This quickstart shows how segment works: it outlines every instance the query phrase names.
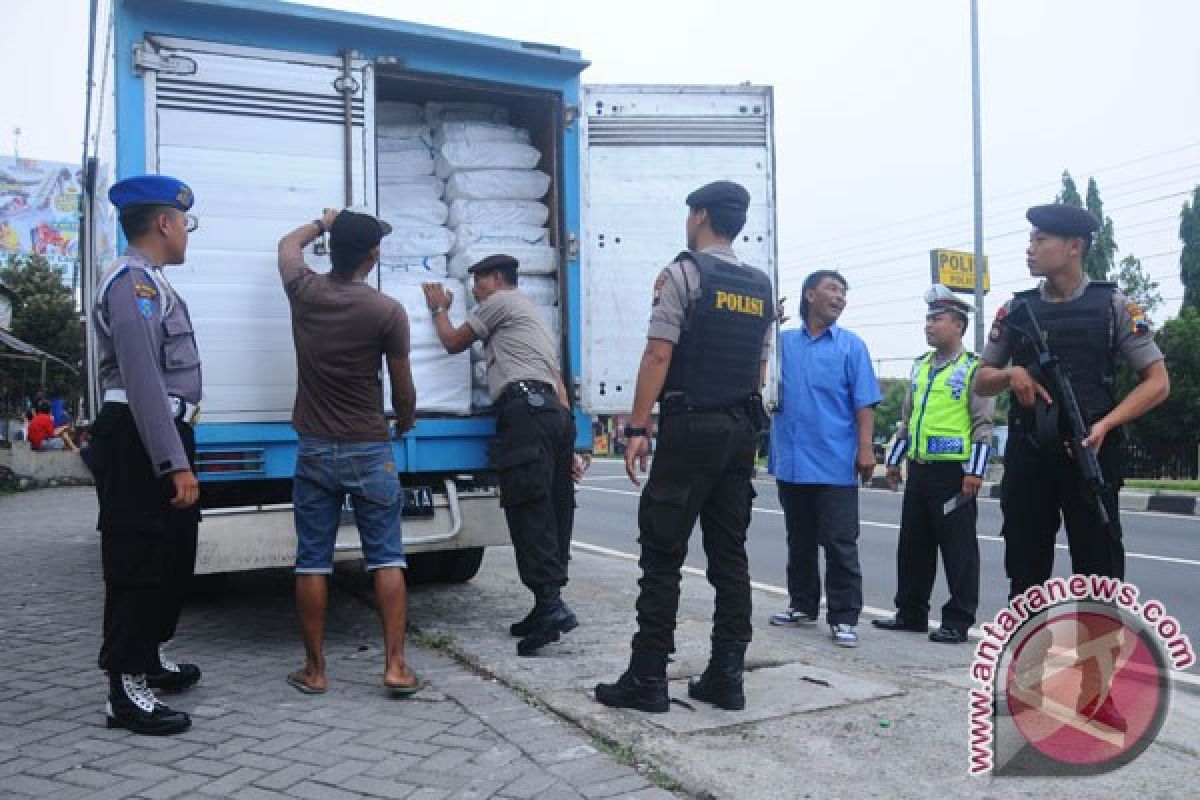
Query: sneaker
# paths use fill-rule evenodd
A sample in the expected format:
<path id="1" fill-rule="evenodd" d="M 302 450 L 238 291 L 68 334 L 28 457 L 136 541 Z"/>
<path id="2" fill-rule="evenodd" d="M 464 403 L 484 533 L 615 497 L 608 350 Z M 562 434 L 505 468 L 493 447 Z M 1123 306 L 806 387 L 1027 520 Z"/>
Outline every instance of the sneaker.
<path id="1" fill-rule="evenodd" d="M 790 608 L 786 610 L 770 616 L 770 625 L 785 626 L 814 625 L 818 618 L 817 614 L 811 614 Z"/>
<path id="2" fill-rule="evenodd" d="M 859 641 L 857 632 L 854 626 L 847 624 L 835 624 L 830 626 L 833 640 L 835 644 L 844 647 L 856 647 Z"/>

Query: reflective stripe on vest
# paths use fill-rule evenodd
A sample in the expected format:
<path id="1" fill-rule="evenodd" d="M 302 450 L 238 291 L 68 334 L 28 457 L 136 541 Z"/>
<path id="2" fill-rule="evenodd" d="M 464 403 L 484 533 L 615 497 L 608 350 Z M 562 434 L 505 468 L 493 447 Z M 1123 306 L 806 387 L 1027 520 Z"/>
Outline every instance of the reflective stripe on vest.
<path id="1" fill-rule="evenodd" d="M 971 445 L 970 384 L 979 363 L 973 354 L 965 352 L 932 375 L 932 353 L 927 354 L 915 362 L 911 375 L 913 406 L 909 422 L 910 439 L 915 443 L 911 456 L 921 461 L 952 461 L 965 462 L 970 459 Z"/>

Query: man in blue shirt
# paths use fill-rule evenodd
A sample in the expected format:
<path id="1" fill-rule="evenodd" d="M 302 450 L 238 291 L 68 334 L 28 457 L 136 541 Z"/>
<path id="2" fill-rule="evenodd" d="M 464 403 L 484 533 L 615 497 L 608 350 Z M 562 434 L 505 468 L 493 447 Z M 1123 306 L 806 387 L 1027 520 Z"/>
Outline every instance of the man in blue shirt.
<path id="1" fill-rule="evenodd" d="M 858 644 L 856 628 L 862 605 L 862 585 L 857 546 L 859 530 L 857 486 L 870 478 L 876 465 L 872 444 L 874 407 L 882 398 L 866 345 L 856 334 L 835 325 L 846 305 L 847 280 L 835 271 L 821 269 L 805 278 L 800 306 L 801 327 L 780 334 L 781 372 L 780 406 L 772 428 L 769 469 L 775 477 L 787 527 L 789 609 L 770 618 L 773 625 L 796 625 L 816 622 L 821 594 L 821 580 L 817 557 L 818 544 L 825 549 L 827 617 L 835 644 L 852 648 Z"/>

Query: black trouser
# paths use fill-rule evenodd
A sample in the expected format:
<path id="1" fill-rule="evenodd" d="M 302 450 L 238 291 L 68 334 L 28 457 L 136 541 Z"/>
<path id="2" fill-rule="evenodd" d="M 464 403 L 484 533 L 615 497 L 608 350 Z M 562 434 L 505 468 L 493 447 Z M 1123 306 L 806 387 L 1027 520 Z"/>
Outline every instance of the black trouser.
<path id="1" fill-rule="evenodd" d="M 788 546 L 787 579 L 791 608 L 815 617 L 818 613 L 821 593 L 821 578 L 818 562 L 818 544 L 825 550 L 827 614 L 828 623 L 857 625 L 862 606 L 862 578 L 857 545 L 859 530 L 857 486 L 842 486 L 822 484 L 802 484 L 777 481 L 779 499 L 784 512 Z"/>
<path id="2" fill-rule="evenodd" d="M 973 499 L 946 515 L 944 505 L 961 492 L 964 474 L 961 462 L 920 463 L 909 461 L 897 550 L 897 589 L 895 604 L 900 617 L 915 624 L 923 623 L 928 617 L 930 598 L 937 570 L 937 554 L 940 549 L 950 597 L 942 609 L 942 626 L 964 632 L 974 624 L 979 592 L 980 558 L 976 536 L 977 502 Z"/>
<path id="3" fill-rule="evenodd" d="M 91 442 L 98 500 L 105 596 L 103 640 L 98 660 L 100 668 L 113 672 L 134 674 L 160 671 L 158 645 L 173 637 L 195 562 L 200 509 L 177 510 L 169 504 L 175 492 L 170 476 L 157 477 L 142 444 L 127 404 L 105 403 L 92 429 Z M 189 461 L 194 464 L 194 431 L 185 422 L 175 422 Z"/>
<path id="4" fill-rule="evenodd" d="M 665 416 L 661 421 L 654 459 L 639 505 L 641 589 L 636 605 L 638 628 L 633 647 L 661 653 L 673 652 L 681 575 L 691 533 L 699 517 L 708 566 L 706 575 L 716 594 L 712 638 L 714 642 L 749 642 L 751 638 L 751 591 L 745 542 L 755 493 L 752 487 L 756 434 L 745 411 L 738 409 L 712 412 L 687 412 Z"/>
<path id="5" fill-rule="evenodd" d="M 522 395 L 501 403 L 497 409 L 497 438 L 492 444 L 492 465 L 498 474 L 501 499 L 514 548 L 520 580 L 532 590 L 547 585 L 560 587 L 566 584 L 575 505 L 572 475 L 575 431 L 572 416 L 552 394 L 538 394 L 544 405 L 535 407 Z"/>
<path id="6" fill-rule="evenodd" d="M 1010 583 L 1010 598 L 1050 578 L 1053 573 L 1055 542 L 1061 521 L 1065 523 L 1073 573 L 1124 578 L 1124 553 L 1118 513 L 1121 478 L 1121 455 L 1118 437 L 1115 433 L 1109 436 L 1098 457 L 1107 486 L 1103 501 L 1112 524 L 1106 530 L 1094 505 L 1093 495 L 1081 479 L 1073 463 L 1063 450 L 1047 451 L 1035 446 L 1019 433 L 1010 435 L 1006 449 L 1002 485 L 1003 537 L 1006 545 L 1005 564 Z"/>

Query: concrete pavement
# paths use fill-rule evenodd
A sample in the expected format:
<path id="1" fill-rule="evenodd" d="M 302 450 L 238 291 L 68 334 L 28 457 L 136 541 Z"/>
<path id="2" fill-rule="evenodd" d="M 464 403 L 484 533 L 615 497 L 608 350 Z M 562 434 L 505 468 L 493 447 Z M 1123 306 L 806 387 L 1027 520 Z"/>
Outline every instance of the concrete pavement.
<path id="1" fill-rule="evenodd" d="M 653 785 L 648 775 L 600 748 L 589 735 L 498 681 L 466 667 L 443 652 L 410 641 L 409 657 L 430 687 L 408 701 L 389 698 L 381 688 L 381 637 L 374 611 L 346 591 L 332 591 L 328 626 L 329 694 L 304 697 L 284 683 L 284 674 L 302 664 L 302 650 L 294 617 L 290 575 L 283 571 L 236 576 L 221 601 L 187 608 L 171 655 L 199 663 L 205 672 L 201 685 L 166 700 L 193 715 L 193 729 L 172 738 L 143 737 L 104 728 L 105 681 L 95 665 L 102 599 L 93 489 L 66 488 L 0 495 L 0 540 L 5 554 L 0 573 L 0 675 L 0 798 L 112 799 L 233 798 L 240 800 L 391 798 L 438 800 L 445 798 L 521 798 L 663 800 L 675 795 Z M 433 591 L 413 605 L 417 624 L 431 630 L 441 623 Z M 415 638 L 436 645 L 438 638 Z"/>

